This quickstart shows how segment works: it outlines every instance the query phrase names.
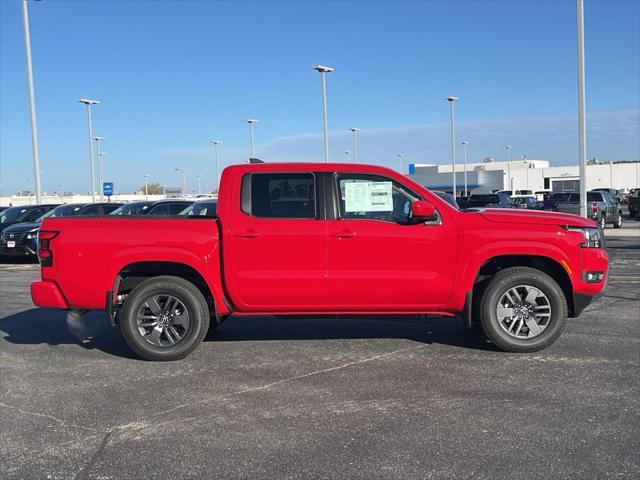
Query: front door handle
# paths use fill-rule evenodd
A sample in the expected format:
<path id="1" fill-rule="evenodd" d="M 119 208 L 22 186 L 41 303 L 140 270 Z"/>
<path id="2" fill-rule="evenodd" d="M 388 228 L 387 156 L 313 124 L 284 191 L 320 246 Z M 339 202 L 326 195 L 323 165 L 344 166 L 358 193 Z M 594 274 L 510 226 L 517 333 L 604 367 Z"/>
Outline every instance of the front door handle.
<path id="1" fill-rule="evenodd" d="M 236 237 L 243 238 L 255 238 L 261 235 L 257 232 L 253 230 L 247 230 L 247 231 L 235 233 Z"/>
<path id="2" fill-rule="evenodd" d="M 332 236 L 339 238 L 352 238 L 356 236 L 356 233 L 350 230 L 343 230 L 341 231 L 333 234 Z"/>

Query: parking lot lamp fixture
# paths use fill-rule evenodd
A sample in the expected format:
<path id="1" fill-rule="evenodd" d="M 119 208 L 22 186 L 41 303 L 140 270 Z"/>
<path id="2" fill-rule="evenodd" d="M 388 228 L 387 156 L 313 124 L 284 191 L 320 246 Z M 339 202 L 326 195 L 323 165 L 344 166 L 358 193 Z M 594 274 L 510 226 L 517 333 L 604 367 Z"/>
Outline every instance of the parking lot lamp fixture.
<path id="1" fill-rule="evenodd" d="M 218 140 L 213 140 L 209 142 L 214 145 L 215 161 L 215 185 L 216 191 L 218 190 L 219 186 L 219 154 L 218 147 L 222 142 Z"/>
<path id="2" fill-rule="evenodd" d="M 510 195 L 513 195 L 513 189 L 511 173 L 511 167 L 510 163 L 511 159 L 511 151 L 512 147 L 508 145 L 505 148 L 507 152 L 507 171 L 508 169 L 507 178 L 508 188 L 510 192 Z"/>
<path id="3" fill-rule="evenodd" d="M 323 124 L 324 146 L 324 162 L 328 164 L 329 158 L 328 131 L 327 116 L 326 84 L 326 73 L 334 72 L 334 68 L 326 66 L 320 65 L 316 65 L 313 69 L 320 73 L 321 79 L 322 94 L 323 116 Z"/>
<path id="4" fill-rule="evenodd" d="M 451 139 L 451 147 L 452 169 L 452 189 L 454 197 L 456 197 L 456 162 L 455 139 L 455 124 L 454 107 L 454 103 L 460 99 L 454 96 L 450 96 L 446 98 L 450 105 L 450 117 Z"/>
<path id="5" fill-rule="evenodd" d="M 186 176 L 185 172 L 182 169 L 178 168 L 173 169 L 178 172 L 182 175 L 182 194 L 185 195 L 186 195 L 186 187 L 187 183 L 186 180 Z"/>
<path id="6" fill-rule="evenodd" d="M 149 174 L 145 174 L 144 176 L 145 180 L 145 200 L 148 200 L 148 179 L 150 175 Z"/>
<path id="7" fill-rule="evenodd" d="M 357 163 L 357 138 L 356 140 L 357 133 L 360 129 L 353 127 L 348 129 L 352 132 L 352 148 L 353 154 L 352 158 L 354 164 Z"/>
<path id="8" fill-rule="evenodd" d="M 30 36 L 29 20 L 28 13 L 27 0 L 22 0 L 22 13 L 25 44 L 25 48 L 27 76 L 30 116 L 32 139 L 33 166 L 34 170 L 36 201 L 37 205 L 41 203 L 41 185 L 39 159 L 39 152 L 36 117 L 34 88 L 32 66 Z"/>
<path id="9" fill-rule="evenodd" d="M 250 142 L 250 158 L 255 158 L 254 136 L 254 124 L 259 122 L 259 120 L 255 119 L 247 119 L 246 121 L 249 126 Z"/>
<path id="10" fill-rule="evenodd" d="M 463 147 L 464 169 L 464 197 L 468 196 L 467 179 L 467 149 L 468 141 L 463 141 L 462 143 Z"/>
<path id="11" fill-rule="evenodd" d="M 92 120 L 92 106 L 96 105 L 101 103 L 97 100 L 80 98 L 77 102 L 83 103 L 87 108 L 88 123 L 89 139 L 89 158 L 90 162 L 91 184 L 91 193 L 92 201 L 95 202 L 95 177 L 94 164 L 93 143 Z"/>

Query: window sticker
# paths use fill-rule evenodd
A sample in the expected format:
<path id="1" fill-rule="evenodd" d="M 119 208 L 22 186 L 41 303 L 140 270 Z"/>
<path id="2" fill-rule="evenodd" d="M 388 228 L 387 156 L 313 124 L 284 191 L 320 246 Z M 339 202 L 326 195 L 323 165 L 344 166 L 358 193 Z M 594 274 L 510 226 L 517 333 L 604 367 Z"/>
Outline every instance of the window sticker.
<path id="1" fill-rule="evenodd" d="M 392 182 L 348 182 L 344 184 L 345 206 L 345 212 L 372 212 L 393 211 Z"/>

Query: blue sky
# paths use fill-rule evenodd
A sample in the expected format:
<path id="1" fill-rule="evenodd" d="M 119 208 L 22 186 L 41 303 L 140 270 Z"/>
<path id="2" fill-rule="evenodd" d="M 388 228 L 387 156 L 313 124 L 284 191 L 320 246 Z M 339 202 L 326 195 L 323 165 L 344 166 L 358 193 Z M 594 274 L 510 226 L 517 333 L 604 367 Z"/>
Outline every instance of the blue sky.
<path id="1" fill-rule="evenodd" d="M 469 140 L 469 158 L 504 157 L 504 145 L 511 144 L 515 155 L 547 159 L 558 165 L 577 163 L 575 1 L 330 2 L 82 1 L 47 0 L 29 3 L 43 186 L 49 192 L 62 182 L 66 190 L 89 191 L 86 114 L 77 97 L 98 98 L 103 103 L 94 109 L 95 134 L 105 136 L 105 178 L 117 182 L 120 191 L 131 191 L 143 183 L 143 173 L 164 184 L 180 185 L 175 166 L 187 171 L 190 189 L 194 189 L 196 173 L 210 179 L 213 175 L 210 138 L 222 139 L 222 163 L 239 163 L 248 157 L 247 117 L 260 119 L 255 131 L 258 157 L 268 160 L 322 160 L 322 127 L 320 81 L 312 66 L 321 63 L 337 69 L 327 77 L 331 159 L 341 161 L 351 144 L 347 127 L 360 127 L 359 160 L 397 167 L 397 153 L 404 152 L 407 163 L 445 163 L 449 159 L 447 94 L 462 98 L 456 105 L 457 136 Z M 586 1 L 585 11 L 587 67 L 588 155 L 608 160 L 640 159 L 640 1 Z M 0 181 L 4 195 L 26 188 L 27 177 L 33 177 L 20 3 L 16 0 L 0 0 Z"/>

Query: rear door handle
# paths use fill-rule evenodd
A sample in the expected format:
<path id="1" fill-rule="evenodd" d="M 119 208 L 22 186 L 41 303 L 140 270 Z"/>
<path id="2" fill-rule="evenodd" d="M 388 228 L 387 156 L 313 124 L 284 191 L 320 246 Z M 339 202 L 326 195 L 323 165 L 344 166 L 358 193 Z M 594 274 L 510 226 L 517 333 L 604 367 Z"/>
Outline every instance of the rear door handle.
<path id="1" fill-rule="evenodd" d="M 352 238 L 356 236 L 356 233 L 350 230 L 343 230 L 341 231 L 333 234 L 332 236 L 339 238 Z"/>
<path id="2" fill-rule="evenodd" d="M 248 231 L 240 232 L 236 233 L 236 237 L 245 238 L 255 238 L 261 235 L 257 232 L 253 230 L 246 230 Z"/>

